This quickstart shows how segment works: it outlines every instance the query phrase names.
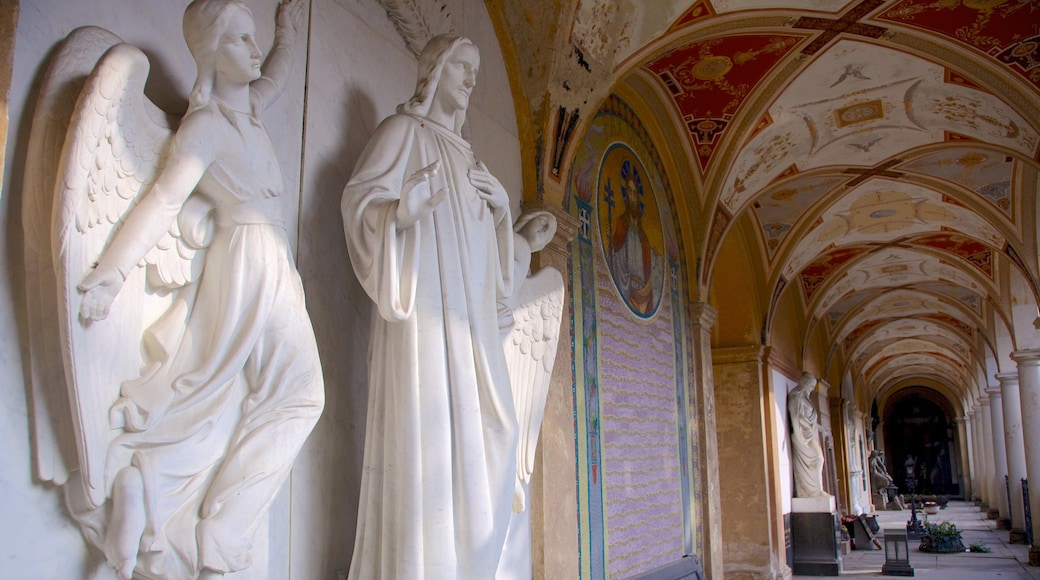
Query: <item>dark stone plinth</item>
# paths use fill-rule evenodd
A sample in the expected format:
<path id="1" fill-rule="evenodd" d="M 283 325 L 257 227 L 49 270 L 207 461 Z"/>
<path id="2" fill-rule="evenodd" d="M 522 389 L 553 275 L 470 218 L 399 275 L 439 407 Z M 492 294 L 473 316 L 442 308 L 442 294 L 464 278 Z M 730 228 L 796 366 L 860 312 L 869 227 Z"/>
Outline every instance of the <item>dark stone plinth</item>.
<path id="1" fill-rule="evenodd" d="M 836 514 L 823 512 L 793 512 L 791 516 L 792 542 L 794 555 L 792 568 L 794 575 L 819 576 L 838 576 L 841 572 L 840 539 L 840 523 Z"/>
<path id="2" fill-rule="evenodd" d="M 999 517 L 999 510 L 996 508 L 991 508 L 987 510 L 987 516 L 986 516 L 988 520 L 997 520 Z"/>
<path id="3" fill-rule="evenodd" d="M 888 576 L 900 576 L 911 577 L 915 576 L 915 570 L 906 563 L 902 563 L 891 564 L 887 562 L 882 566 L 881 574 Z"/>
<path id="4" fill-rule="evenodd" d="M 1009 543 L 1016 544 L 1028 544 L 1028 535 L 1024 529 L 1018 529 L 1012 528 L 1009 535 Z"/>
<path id="5" fill-rule="evenodd" d="M 1031 546 L 1028 554 L 1030 566 L 1040 566 L 1040 546 L 1033 545 L 1035 546 Z"/>
<path id="6" fill-rule="evenodd" d="M 996 523 L 996 529 L 1005 530 L 1011 530 L 1012 526 L 1011 520 L 1007 518 L 999 518 L 999 513 Z"/>

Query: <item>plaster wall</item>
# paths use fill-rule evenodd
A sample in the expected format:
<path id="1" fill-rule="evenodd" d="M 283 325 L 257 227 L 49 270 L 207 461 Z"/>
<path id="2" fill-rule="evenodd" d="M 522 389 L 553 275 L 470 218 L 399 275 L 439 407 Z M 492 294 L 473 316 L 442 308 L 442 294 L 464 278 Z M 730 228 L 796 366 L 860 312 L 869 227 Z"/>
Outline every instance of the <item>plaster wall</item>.
<path id="1" fill-rule="evenodd" d="M 415 86 L 416 62 L 376 0 L 311 0 L 308 17 L 297 41 L 294 67 L 284 94 L 263 116 L 284 174 L 286 222 L 294 245 L 323 364 L 327 397 L 325 412 L 298 458 L 290 479 L 271 511 L 269 528 L 258 541 L 270 546 L 268 562 L 258 562 L 244 578 L 335 578 L 348 567 L 352 551 L 362 456 L 366 402 L 366 355 L 370 310 L 368 300 L 356 282 L 347 257 L 339 209 L 341 192 L 362 149 L 378 122 L 411 96 Z M 21 212 L 24 159 L 38 82 L 48 53 L 69 32 L 80 25 L 100 25 L 145 50 L 153 66 L 146 94 L 162 108 L 180 114 L 196 70 L 182 39 L 181 16 L 188 0 L 142 3 L 138 0 L 35 0 L 22 3 L 17 28 L 8 110 L 10 115 L 0 216 L 5 251 L 0 256 L 0 356 L 4 371 L 0 380 L 0 541 L 7 555 L 0 561 L 0 578 L 87 578 L 100 564 L 100 557 L 89 549 L 65 511 L 61 490 L 33 476 L 29 392 L 26 382 L 27 346 Z M 521 198 L 520 147 L 509 81 L 485 5 L 477 0 L 448 1 L 454 30 L 473 39 L 481 50 L 481 71 L 469 111 L 469 125 L 475 150 L 509 191 L 515 214 Z M 275 1 L 246 0 L 253 10 L 261 48 L 267 49 L 273 36 Z M 0 25 L 12 20 L 17 2 L 2 2 Z"/>

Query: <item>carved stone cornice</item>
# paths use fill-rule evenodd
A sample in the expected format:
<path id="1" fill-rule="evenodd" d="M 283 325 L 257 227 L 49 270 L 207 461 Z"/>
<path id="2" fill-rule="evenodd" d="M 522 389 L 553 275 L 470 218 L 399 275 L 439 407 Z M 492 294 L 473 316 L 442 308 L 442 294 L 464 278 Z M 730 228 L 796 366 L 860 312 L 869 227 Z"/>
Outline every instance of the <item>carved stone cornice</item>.
<path id="1" fill-rule="evenodd" d="M 712 350 L 712 359 L 713 365 L 732 364 L 756 362 L 760 364 L 763 360 L 763 354 L 764 348 L 760 345 L 750 345 L 748 346 L 714 348 Z"/>

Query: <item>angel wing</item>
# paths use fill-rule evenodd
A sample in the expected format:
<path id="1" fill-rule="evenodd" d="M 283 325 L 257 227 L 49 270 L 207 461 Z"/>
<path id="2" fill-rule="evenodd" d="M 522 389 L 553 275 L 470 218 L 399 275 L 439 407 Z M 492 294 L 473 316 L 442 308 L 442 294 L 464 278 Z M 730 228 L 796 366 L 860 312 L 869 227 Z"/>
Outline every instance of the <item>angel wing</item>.
<path id="1" fill-rule="evenodd" d="M 517 476 L 524 483 L 529 483 L 534 467 L 536 448 L 557 349 L 564 297 L 564 281 L 560 271 L 547 266 L 526 279 L 519 290 L 517 306 L 513 310 L 514 327 L 505 340 L 505 349 L 514 402 L 519 424 L 519 439 L 517 457 Z"/>
<path id="2" fill-rule="evenodd" d="M 36 472 L 40 480 L 62 485 L 67 481 L 69 469 L 75 466 L 75 450 L 68 427 L 70 415 L 58 327 L 58 289 L 52 263 L 51 240 L 51 216 L 54 203 L 56 175 L 64 141 L 76 100 L 88 76 L 104 52 L 122 40 L 109 31 L 95 27 L 83 27 L 72 32 L 57 48 L 41 84 L 29 138 L 23 190 L 22 217 L 25 240 L 24 249 L 27 295 L 32 423 Z"/>
<path id="3" fill-rule="evenodd" d="M 77 480 L 84 486 L 76 496 L 84 498 L 89 509 L 104 503 L 107 492 L 104 467 L 109 443 L 120 431 L 109 423 L 109 409 L 118 397 L 121 383 L 140 375 L 143 331 L 173 302 L 170 291 L 192 281 L 202 266 L 200 252 L 182 236 L 177 222 L 145 259 L 146 269 L 136 269 L 128 276 L 107 320 L 87 324 L 79 318 L 81 295 L 76 286 L 96 262 L 129 210 L 148 190 L 163 167 L 173 133 L 169 119 L 142 93 L 149 69 L 148 59 L 137 47 L 117 43 L 105 52 L 87 79 L 73 109 L 54 184 L 49 240 L 56 291 L 57 322 L 69 410 L 76 455 Z"/>

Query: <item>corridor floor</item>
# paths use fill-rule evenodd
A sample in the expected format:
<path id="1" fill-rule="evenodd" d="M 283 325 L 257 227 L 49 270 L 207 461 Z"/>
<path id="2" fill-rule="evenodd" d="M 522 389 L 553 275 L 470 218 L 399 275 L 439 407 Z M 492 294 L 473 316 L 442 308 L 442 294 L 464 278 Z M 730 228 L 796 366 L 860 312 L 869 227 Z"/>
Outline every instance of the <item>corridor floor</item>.
<path id="1" fill-rule="evenodd" d="M 948 521 L 953 522 L 962 533 L 963 542 L 966 547 L 979 542 L 990 549 L 990 553 L 933 554 L 917 551 L 917 542 L 910 542 L 910 563 L 915 571 L 915 578 L 951 580 L 1018 579 L 1026 580 L 1040 579 L 1040 567 L 1028 566 L 1028 546 L 1023 544 L 1008 544 L 1008 530 L 996 530 L 995 520 L 987 520 L 984 513 L 972 503 L 952 501 L 939 514 L 927 516 L 931 522 L 938 523 Z M 876 550 L 854 550 L 843 556 L 843 570 L 841 578 L 894 578 L 881 575 L 881 569 L 885 561 L 884 549 Z M 879 511 L 876 515 L 881 529 L 905 527 L 910 515 L 910 509 L 903 511 Z M 800 576 L 795 574 L 794 579 L 833 578 L 839 577 Z M 878 537 L 883 541 L 883 531 Z M 925 515 L 919 512 L 919 519 Z"/>

